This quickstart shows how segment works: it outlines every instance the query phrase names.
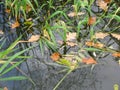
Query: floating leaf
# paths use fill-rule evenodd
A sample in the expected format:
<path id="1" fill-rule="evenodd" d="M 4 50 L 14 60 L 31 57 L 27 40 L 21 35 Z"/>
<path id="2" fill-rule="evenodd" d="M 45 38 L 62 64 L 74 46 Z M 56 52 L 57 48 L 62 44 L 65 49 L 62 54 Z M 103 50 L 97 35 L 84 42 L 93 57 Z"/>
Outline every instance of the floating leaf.
<path id="1" fill-rule="evenodd" d="M 18 21 L 14 22 L 12 25 L 11 23 L 11 28 L 13 29 L 19 27 L 20 25 Z"/>
<path id="2" fill-rule="evenodd" d="M 115 57 L 120 57 L 120 52 L 116 52 L 111 55 Z"/>
<path id="3" fill-rule="evenodd" d="M 103 48 L 104 46 L 104 44 L 100 43 L 95 43 L 91 41 L 87 41 L 85 44 L 85 45 L 90 46 L 92 46 L 98 48 Z"/>
<path id="4" fill-rule="evenodd" d="M 67 15 L 70 17 L 72 17 L 79 16 L 84 14 L 86 13 L 81 12 L 75 13 L 77 12 L 71 12 Z"/>
<path id="5" fill-rule="evenodd" d="M 76 39 L 76 35 L 77 35 L 75 32 L 71 33 L 73 32 L 69 32 L 68 31 L 66 40 L 68 41 L 75 40 Z"/>
<path id="6" fill-rule="evenodd" d="M 39 40 L 40 36 L 41 35 L 32 35 L 28 41 L 29 42 L 35 42 Z"/>
<path id="7" fill-rule="evenodd" d="M 61 56 L 59 52 L 56 52 L 54 53 L 50 56 L 53 61 L 58 61 L 59 60 Z"/>
<path id="8" fill-rule="evenodd" d="M 88 64 L 97 64 L 97 62 L 91 57 L 89 58 L 83 58 L 82 61 L 83 63 Z"/>
<path id="9" fill-rule="evenodd" d="M 93 25 L 96 21 L 96 17 L 95 16 L 91 16 L 90 18 L 89 16 L 88 25 Z"/>
<path id="10" fill-rule="evenodd" d="M 96 33 L 95 34 L 95 38 L 97 39 L 100 38 L 98 39 L 103 39 L 110 34 L 106 33 L 100 32 L 98 32 Z"/>
<path id="11" fill-rule="evenodd" d="M 109 0 L 97 0 L 97 5 L 102 9 L 105 11 L 109 8 L 108 7 L 107 5 Z"/>

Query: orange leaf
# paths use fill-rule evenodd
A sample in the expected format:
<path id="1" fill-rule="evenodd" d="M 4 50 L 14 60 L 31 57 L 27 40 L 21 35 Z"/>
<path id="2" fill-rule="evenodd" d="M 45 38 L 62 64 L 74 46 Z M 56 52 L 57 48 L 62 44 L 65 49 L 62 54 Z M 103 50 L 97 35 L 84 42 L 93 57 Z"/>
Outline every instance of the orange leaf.
<path id="1" fill-rule="evenodd" d="M 19 22 L 17 21 L 11 25 L 12 30 L 13 29 L 20 26 Z"/>
<path id="2" fill-rule="evenodd" d="M 97 64 L 97 62 L 91 57 L 89 58 L 83 58 L 82 61 L 83 63 L 88 64 Z"/>
<path id="3" fill-rule="evenodd" d="M 111 55 L 115 57 L 120 57 L 120 52 L 116 52 Z"/>
<path id="4" fill-rule="evenodd" d="M 41 35 L 32 35 L 28 41 L 29 42 L 35 42 L 39 40 L 40 36 Z"/>
<path id="5" fill-rule="evenodd" d="M 56 52 L 54 53 L 50 56 L 53 61 L 58 61 L 59 60 L 61 56 L 59 52 Z"/>
<path id="6" fill-rule="evenodd" d="M 96 21 L 96 17 L 95 16 L 91 16 L 90 18 L 89 16 L 88 25 L 93 25 Z"/>

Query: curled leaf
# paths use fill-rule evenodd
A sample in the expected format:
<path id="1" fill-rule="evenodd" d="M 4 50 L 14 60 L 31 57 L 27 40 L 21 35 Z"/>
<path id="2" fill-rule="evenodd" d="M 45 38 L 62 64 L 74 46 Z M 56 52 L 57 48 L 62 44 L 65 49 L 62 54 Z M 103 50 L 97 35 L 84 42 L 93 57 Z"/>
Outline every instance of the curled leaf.
<path id="1" fill-rule="evenodd" d="M 28 41 L 29 42 L 35 42 L 39 40 L 40 36 L 41 35 L 32 35 Z"/>
<path id="2" fill-rule="evenodd" d="M 59 52 L 56 52 L 54 53 L 50 56 L 53 61 L 58 61 L 59 60 L 61 56 Z"/>
<path id="3" fill-rule="evenodd" d="M 88 64 L 97 64 L 97 62 L 91 57 L 89 58 L 83 58 L 82 61 L 83 63 Z"/>

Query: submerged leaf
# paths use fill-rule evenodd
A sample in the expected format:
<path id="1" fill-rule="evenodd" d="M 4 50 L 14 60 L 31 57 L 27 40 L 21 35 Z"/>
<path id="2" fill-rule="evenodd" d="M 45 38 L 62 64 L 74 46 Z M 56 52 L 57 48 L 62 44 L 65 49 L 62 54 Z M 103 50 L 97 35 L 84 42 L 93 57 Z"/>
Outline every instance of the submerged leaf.
<path id="1" fill-rule="evenodd" d="M 97 64 L 97 62 L 91 57 L 89 58 L 83 58 L 82 61 L 83 63 L 88 64 Z"/>
<path id="2" fill-rule="evenodd" d="M 97 5 L 102 9 L 105 11 L 109 8 L 108 7 L 107 5 L 109 0 L 97 0 Z"/>
<path id="3" fill-rule="evenodd" d="M 96 21 L 96 17 L 95 16 L 91 16 L 90 18 L 89 16 L 88 25 L 93 25 Z"/>
<path id="4" fill-rule="evenodd" d="M 110 34 L 106 33 L 100 32 L 98 32 L 96 33 L 95 34 L 95 38 L 97 39 L 100 38 L 98 39 L 103 39 Z"/>
<path id="5" fill-rule="evenodd" d="M 11 28 L 13 29 L 19 27 L 20 25 L 18 21 L 14 22 L 12 25 L 11 23 Z"/>
<path id="6" fill-rule="evenodd" d="M 56 52 L 54 53 L 50 56 L 53 61 L 58 61 L 59 60 L 61 56 L 59 52 Z"/>
<path id="7" fill-rule="evenodd" d="M 78 35 L 74 32 L 70 32 L 66 34 L 68 35 L 67 36 L 66 40 L 68 41 L 75 40 L 76 39 L 76 35 Z"/>
<path id="8" fill-rule="evenodd" d="M 40 36 L 41 35 L 32 35 L 28 41 L 29 42 L 35 42 L 39 40 Z"/>

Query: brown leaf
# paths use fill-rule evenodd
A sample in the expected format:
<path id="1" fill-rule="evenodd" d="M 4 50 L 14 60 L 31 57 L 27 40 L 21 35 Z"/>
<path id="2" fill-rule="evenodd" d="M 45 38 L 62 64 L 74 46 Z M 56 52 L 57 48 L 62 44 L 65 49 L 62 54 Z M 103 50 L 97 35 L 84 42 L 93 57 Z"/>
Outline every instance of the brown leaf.
<path id="1" fill-rule="evenodd" d="M 98 32 L 96 33 L 95 34 L 95 38 L 97 39 L 100 38 L 98 39 L 103 39 L 110 34 L 106 33 L 100 32 Z"/>
<path id="2" fill-rule="evenodd" d="M 103 48 L 104 46 L 104 44 L 100 43 L 95 43 L 91 41 L 87 41 L 85 44 L 85 45 L 90 46 L 92 46 L 98 48 Z"/>
<path id="3" fill-rule="evenodd" d="M 107 5 L 109 0 L 97 0 L 97 5 L 102 9 L 105 11 L 109 8 L 108 7 Z"/>
<path id="4" fill-rule="evenodd" d="M 115 57 L 120 57 L 120 52 L 116 52 L 111 55 Z"/>
<path id="5" fill-rule="evenodd" d="M 77 43 L 69 41 L 67 41 L 66 44 L 72 47 L 76 46 L 77 44 Z"/>
<path id="6" fill-rule="evenodd" d="M 68 32 L 67 35 L 66 40 L 68 41 L 75 40 L 77 35 L 75 32 L 71 33 L 73 32 Z"/>
<path id="7" fill-rule="evenodd" d="M 56 52 L 54 53 L 50 56 L 53 61 L 58 61 L 59 60 L 61 56 L 59 52 Z"/>
<path id="8" fill-rule="evenodd" d="M 9 14 L 10 14 L 11 10 L 10 9 L 6 9 L 5 12 Z"/>
<path id="9" fill-rule="evenodd" d="M 11 25 L 12 30 L 13 29 L 20 26 L 19 22 L 17 21 L 15 22 L 12 24 Z"/>
<path id="10" fill-rule="evenodd" d="M 82 61 L 83 63 L 88 64 L 97 64 L 97 62 L 91 57 L 89 58 L 83 58 Z"/>
<path id="11" fill-rule="evenodd" d="M 117 39 L 120 40 L 120 34 L 111 33 L 112 36 Z"/>
<path id="12" fill-rule="evenodd" d="M 88 25 L 93 25 L 96 21 L 96 17 L 95 16 L 91 16 L 90 18 L 89 16 Z"/>
<path id="13" fill-rule="evenodd" d="M 104 0 L 105 3 L 110 3 L 112 1 L 110 0 Z"/>
<path id="14" fill-rule="evenodd" d="M 39 40 L 40 36 L 41 35 L 32 35 L 28 41 L 29 42 L 35 42 Z"/>

